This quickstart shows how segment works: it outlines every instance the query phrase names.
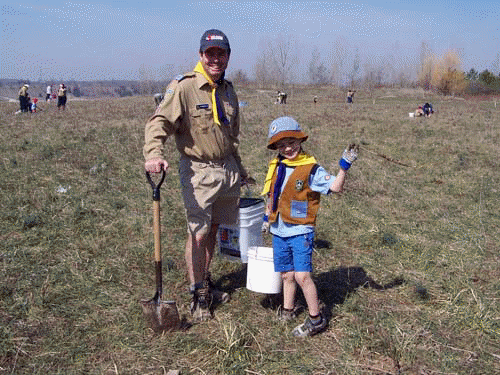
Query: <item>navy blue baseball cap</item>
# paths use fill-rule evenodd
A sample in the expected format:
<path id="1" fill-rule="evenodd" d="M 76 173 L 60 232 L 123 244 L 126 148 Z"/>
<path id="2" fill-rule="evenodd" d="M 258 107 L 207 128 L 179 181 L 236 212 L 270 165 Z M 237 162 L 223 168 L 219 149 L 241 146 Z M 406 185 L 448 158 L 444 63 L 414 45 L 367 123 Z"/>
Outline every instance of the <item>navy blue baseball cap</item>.
<path id="1" fill-rule="evenodd" d="M 200 43 L 200 51 L 202 54 L 206 50 L 211 47 L 218 47 L 226 50 L 229 55 L 230 51 L 230 45 L 227 37 L 222 31 L 215 29 L 211 29 L 206 31 L 205 31 L 201 38 Z"/>

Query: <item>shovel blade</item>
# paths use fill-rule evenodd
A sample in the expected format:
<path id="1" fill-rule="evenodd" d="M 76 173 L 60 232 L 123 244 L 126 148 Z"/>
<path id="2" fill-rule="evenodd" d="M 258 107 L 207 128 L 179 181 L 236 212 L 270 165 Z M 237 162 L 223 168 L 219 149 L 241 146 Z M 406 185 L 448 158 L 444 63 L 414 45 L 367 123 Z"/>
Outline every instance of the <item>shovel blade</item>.
<path id="1" fill-rule="evenodd" d="M 153 299 L 151 300 L 141 301 L 144 317 L 150 328 L 156 333 L 161 333 L 180 329 L 181 323 L 176 303 L 175 301 L 160 301 Z"/>

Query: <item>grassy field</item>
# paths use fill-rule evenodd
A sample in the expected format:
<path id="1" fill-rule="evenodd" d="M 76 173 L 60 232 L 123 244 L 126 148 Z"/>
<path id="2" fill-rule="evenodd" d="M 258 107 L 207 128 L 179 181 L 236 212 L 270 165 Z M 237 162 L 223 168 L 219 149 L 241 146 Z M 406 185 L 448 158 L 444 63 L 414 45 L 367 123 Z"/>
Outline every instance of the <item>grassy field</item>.
<path id="1" fill-rule="evenodd" d="M 304 149 L 313 152 L 323 166 L 335 173 L 341 152 L 351 140 L 361 144 L 360 158 L 350 171 L 343 194 L 323 198 L 317 228 L 318 245 L 313 259 L 319 295 L 331 315 L 328 330 L 307 340 L 290 337 L 289 331 L 306 317 L 288 325 L 275 320 L 279 299 L 246 290 L 244 266 L 216 257 L 212 271 L 219 286 L 232 294 L 230 303 L 217 306 L 214 320 L 180 331 L 155 337 L 146 327 L 138 300 L 154 296 L 154 281 L 151 189 L 144 176 L 142 152 L 144 124 L 154 109 L 153 98 L 139 97 L 97 101 L 70 101 L 65 112 L 56 111 L 54 104 L 40 103 L 41 113 L 14 115 L 18 104 L 0 102 L 0 188 L 0 374 L 165 374 L 172 369 L 184 374 L 500 374 L 500 176 L 500 110 L 492 98 L 467 100 L 424 95 L 419 91 L 389 90 L 357 93 L 353 105 L 346 105 L 342 94 L 328 89 L 296 88 L 290 91 L 287 105 L 273 105 L 272 92 L 242 87 L 238 96 L 249 104 L 242 108 L 241 154 L 245 164 L 261 187 L 269 159 L 274 155 L 265 149 L 268 122 L 284 114 L 295 116 L 309 136 Z M 181 314 L 189 319 L 189 300 L 183 256 L 185 224 L 177 167 L 177 152 L 172 141 L 165 152 L 173 167 L 162 189 L 162 220 L 165 298 L 177 300 Z M 437 114 L 427 119 L 410 119 L 408 113 L 427 100 L 433 104 Z M 313 94 L 320 97 L 317 105 L 312 102 Z M 244 194 L 257 195 L 258 187 Z"/>

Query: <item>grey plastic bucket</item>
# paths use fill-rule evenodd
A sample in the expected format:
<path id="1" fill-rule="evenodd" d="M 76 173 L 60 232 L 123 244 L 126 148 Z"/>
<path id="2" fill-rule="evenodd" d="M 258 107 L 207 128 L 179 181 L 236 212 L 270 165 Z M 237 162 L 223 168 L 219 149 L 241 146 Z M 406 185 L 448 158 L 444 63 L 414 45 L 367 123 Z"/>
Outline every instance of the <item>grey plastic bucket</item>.
<path id="1" fill-rule="evenodd" d="M 222 257 L 229 260 L 238 262 L 247 263 L 248 259 L 247 252 L 249 247 L 262 245 L 262 236 L 261 229 L 263 220 L 263 216 L 265 212 L 265 203 L 263 199 L 259 198 L 240 198 L 238 221 L 235 225 L 219 225 L 218 236 L 219 252 Z"/>

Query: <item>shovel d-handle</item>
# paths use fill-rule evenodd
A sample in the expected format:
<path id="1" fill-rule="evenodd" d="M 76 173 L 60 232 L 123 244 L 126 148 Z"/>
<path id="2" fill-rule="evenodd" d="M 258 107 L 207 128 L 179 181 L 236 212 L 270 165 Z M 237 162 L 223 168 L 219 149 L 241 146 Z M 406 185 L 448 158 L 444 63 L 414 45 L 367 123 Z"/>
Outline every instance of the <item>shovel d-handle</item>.
<path id="1" fill-rule="evenodd" d="M 153 189 L 153 220 L 154 242 L 155 269 L 156 275 L 156 294 L 154 298 L 156 301 L 160 301 L 162 296 L 162 267 L 161 244 L 160 216 L 160 188 L 165 178 L 165 171 L 162 170 L 162 175 L 159 182 L 155 184 L 149 172 L 146 171 L 146 176 L 151 185 Z"/>
<path id="2" fill-rule="evenodd" d="M 160 201 L 160 188 L 165 179 L 166 174 L 165 170 L 162 169 L 161 174 L 160 181 L 156 184 L 153 180 L 150 172 L 146 171 L 146 176 L 153 190 L 153 201 Z"/>

